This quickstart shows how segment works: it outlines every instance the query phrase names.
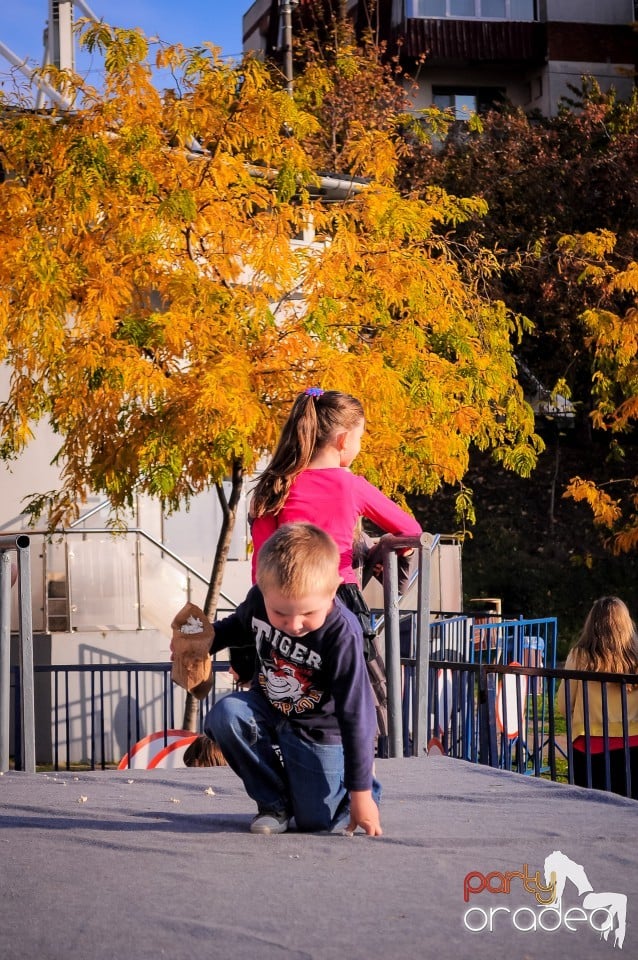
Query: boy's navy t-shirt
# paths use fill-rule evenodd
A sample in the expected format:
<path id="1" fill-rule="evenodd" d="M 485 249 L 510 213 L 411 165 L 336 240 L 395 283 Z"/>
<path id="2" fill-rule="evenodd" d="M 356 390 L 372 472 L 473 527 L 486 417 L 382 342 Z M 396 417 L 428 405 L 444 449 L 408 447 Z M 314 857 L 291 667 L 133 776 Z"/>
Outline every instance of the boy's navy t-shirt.
<path id="1" fill-rule="evenodd" d="M 211 654 L 226 648 L 254 646 L 257 654 L 255 675 L 250 686 L 263 696 L 294 725 L 300 737 L 316 743 L 329 744 L 343 743 L 345 772 L 344 785 L 348 790 L 367 790 L 371 788 L 376 720 L 373 698 L 364 657 L 362 631 L 356 618 L 337 598 L 322 627 L 300 637 L 289 637 L 269 624 L 260 587 L 253 586 L 245 599 L 230 616 L 214 623 L 215 633 Z"/>

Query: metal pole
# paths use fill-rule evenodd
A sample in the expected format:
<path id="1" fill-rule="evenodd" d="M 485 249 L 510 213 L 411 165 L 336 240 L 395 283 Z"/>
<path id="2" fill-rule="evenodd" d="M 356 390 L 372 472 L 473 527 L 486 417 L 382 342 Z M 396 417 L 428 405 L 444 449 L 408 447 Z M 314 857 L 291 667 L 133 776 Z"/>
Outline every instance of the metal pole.
<path id="1" fill-rule="evenodd" d="M 0 56 L 5 58 L 40 89 L 41 89 L 52 102 L 64 109 L 70 108 L 70 101 L 60 93 L 42 78 L 35 75 L 34 71 L 26 65 L 24 58 L 20 58 L 4 44 L 0 40 Z"/>
<path id="2" fill-rule="evenodd" d="M 284 73 L 286 80 L 286 89 L 288 94 L 292 97 L 293 89 L 293 70 L 292 47 L 292 4 L 291 0 L 281 0 L 280 6 L 282 18 L 283 51 L 284 65 Z"/>
<path id="3" fill-rule="evenodd" d="M 390 757 L 403 757 L 403 751 L 400 640 L 398 578 L 398 564 L 396 552 L 389 549 L 383 556 L 384 614 L 386 669 L 388 696 L 388 744 Z"/>
<path id="4" fill-rule="evenodd" d="M 419 556 L 418 607 L 417 632 L 416 689 L 413 704 L 412 734 L 413 738 L 413 756 L 423 756 L 427 749 L 427 730 L 429 703 L 428 696 L 430 649 L 430 580 L 432 551 L 439 538 L 424 532 L 420 539 Z"/>
<path id="5" fill-rule="evenodd" d="M 74 70 L 73 22 L 73 5 L 72 0 L 49 0 L 49 21 L 48 25 L 51 62 L 61 70 Z"/>
<path id="6" fill-rule="evenodd" d="M 9 767 L 10 696 L 10 629 L 11 611 L 10 600 L 11 578 L 11 558 L 7 550 L 3 550 L 0 554 L 0 772 L 8 771 Z"/>
<path id="7" fill-rule="evenodd" d="M 30 538 L 25 535 L 18 535 L 16 539 L 18 558 L 19 624 L 22 737 L 23 742 L 22 765 L 26 772 L 35 773 L 35 730 L 34 707 L 34 669 L 30 562 Z"/>
<path id="8" fill-rule="evenodd" d="M 99 21 L 100 19 L 93 11 L 84 0 L 73 0 L 73 4 L 80 9 L 84 16 L 90 19 L 95 21 Z"/>

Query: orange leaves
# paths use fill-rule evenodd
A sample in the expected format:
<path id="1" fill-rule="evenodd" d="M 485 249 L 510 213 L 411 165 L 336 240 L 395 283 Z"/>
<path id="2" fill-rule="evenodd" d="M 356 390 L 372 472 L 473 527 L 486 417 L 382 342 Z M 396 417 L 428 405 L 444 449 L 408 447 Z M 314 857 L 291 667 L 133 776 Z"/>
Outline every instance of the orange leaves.
<path id="1" fill-rule="evenodd" d="M 563 496 L 572 498 L 577 502 L 586 502 L 592 510 L 595 524 L 611 528 L 621 515 L 621 511 L 618 501 L 614 499 L 592 481 L 584 480 L 579 477 L 574 477 L 570 482 Z"/>
<path id="2" fill-rule="evenodd" d="M 606 544 L 616 556 L 634 550 L 638 547 L 638 479 L 617 481 L 618 488 L 621 492 L 615 499 L 594 483 L 575 477 L 570 483 L 564 495 L 579 501 L 586 502 L 592 511 L 595 524 L 607 530 Z"/>
<path id="3" fill-rule="evenodd" d="M 591 389 L 594 406 L 590 415 L 594 428 L 616 434 L 634 431 L 638 417 L 638 265 L 631 260 L 628 264 L 613 258 L 617 238 L 608 231 L 602 231 L 562 238 L 560 245 L 570 263 L 581 270 L 579 282 L 596 290 L 596 302 L 582 313 L 580 319 L 585 329 L 585 343 L 591 352 L 592 364 Z M 635 505 L 622 496 L 613 498 L 598 485 L 575 477 L 569 485 L 565 495 L 587 503 L 593 514 L 594 522 L 609 532 L 609 544 L 614 552 L 620 553 L 635 547 L 638 542 L 638 513 Z M 616 444 L 610 448 L 618 460 L 625 458 L 622 449 Z M 635 485 L 636 480 L 625 479 L 621 486 Z"/>
<path id="4" fill-rule="evenodd" d="M 345 147 L 343 153 L 344 160 L 353 175 L 373 179 L 381 183 L 393 183 L 397 168 L 397 153 L 394 145 L 384 132 L 373 129 L 368 129 L 362 124 L 352 123 L 352 136 Z"/>
<path id="5" fill-rule="evenodd" d="M 180 95 L 150 91 L 144 44 L 136 34 L 98 26 L 88 36 L 109 51 L 107 92 L 87 95 L 82 108 L 51 123 L 31 114 L 0 117 L 3 145 L 21 179 L 0 187 L 0 230 L 6 239 L 0 264 L 0 323 L 9 360 L 19 371 L 1 421 L 5 451 L 20 450 L 32 420 L 46 415 L 61 438 L 62 487 L 49 505 L 58 519 L 87 488 L 110 495 L 115 506 L 127 505 L 135 490 L 153 494 L 172 507 L 224 476 L 238 461 L 248 470 L 272 448 L 295 393 L 312 383 L 354 393 L 364 401 L 370 429 L 358 466 L 389 492 L 429 490 L 464 477 L 472 444 L 492 448 L 506 467 L 527 473 L 541 445 L 516 380 L 511 341 L 519 324 L 502 303 L 482 297 L 482 278 L 497 267 L 492 256 L 479 249 L 463 264 L 441 230 L 485 212 L 485 202 L 431 190 L 423 200 L 404 198 L 394 185 L 396 144 L 392 125 L 367 101 L 365 121 L 351 122 L 339 156 L 372 181 L 365 184 L 334 175 L 330 184 L 343 188 L 342 199 L 330 204 L 316 198 L 319 181 L 312 162 L 320 125 L 303 103 L 313 100 L 303 78 L 295 101 L 274 84 L 265 66 L 250 58 L 236 69 L 220 61 L 215 48 L 166 49 L 160 60 L 181 74 Z M 346 51 L 338 69 L 360 81 L 362 66 Z M 335 89 L 322 80 L 314 95 L 326 105 Z"/>

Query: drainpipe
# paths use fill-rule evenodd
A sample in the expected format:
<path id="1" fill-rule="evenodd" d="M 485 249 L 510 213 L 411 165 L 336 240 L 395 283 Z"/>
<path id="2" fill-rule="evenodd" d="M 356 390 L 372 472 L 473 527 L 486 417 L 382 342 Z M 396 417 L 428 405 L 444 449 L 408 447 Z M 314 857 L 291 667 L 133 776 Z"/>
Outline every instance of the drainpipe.
<path id="1" fill-rule="evenodd" d="M 281 23 L 282 27 L 283 53 L 283 67 L 286 80 L 286 88 L 288 95 L 292 97 L 293 89 L 293 68 L 292 45 L 292 7 L 298 0 L 280 0 Z"/>

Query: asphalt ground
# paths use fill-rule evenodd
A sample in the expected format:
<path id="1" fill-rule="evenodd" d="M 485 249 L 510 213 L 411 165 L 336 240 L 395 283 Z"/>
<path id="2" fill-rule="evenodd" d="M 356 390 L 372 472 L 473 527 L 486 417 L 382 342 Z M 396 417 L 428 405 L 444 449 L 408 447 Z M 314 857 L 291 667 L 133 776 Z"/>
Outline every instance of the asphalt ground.
<path id="1" fill-rule="evenodd" d="M 11 771 L 0 776 L 0 959 L 5 960 L 128 960 L 202 958 L 233 960 L 401 960 L 405 958 L 551 958 L 589 960 L 638 955 L 638 884 L 637 801 L 438 757 L 377 761 L 377 774 L 383 785 L 382 838 L 312 835 L 291 831 L 281 836 L 254 836 L 247 830 L 255 809 L 237 778 L 228 767 L 46 774 Z M 544 874 L 545 860 L 555 852 L 565 883 L 560 908 L 541 903 L 553 894 Z M 596 914 L 584 906 L 588 890 L 603 904 L 627 906 L 624 939 L 620 938 L 619 917 L 607 906 Z M 604 924 L 611 919 L 614 927 L 604 939 Z"/>

